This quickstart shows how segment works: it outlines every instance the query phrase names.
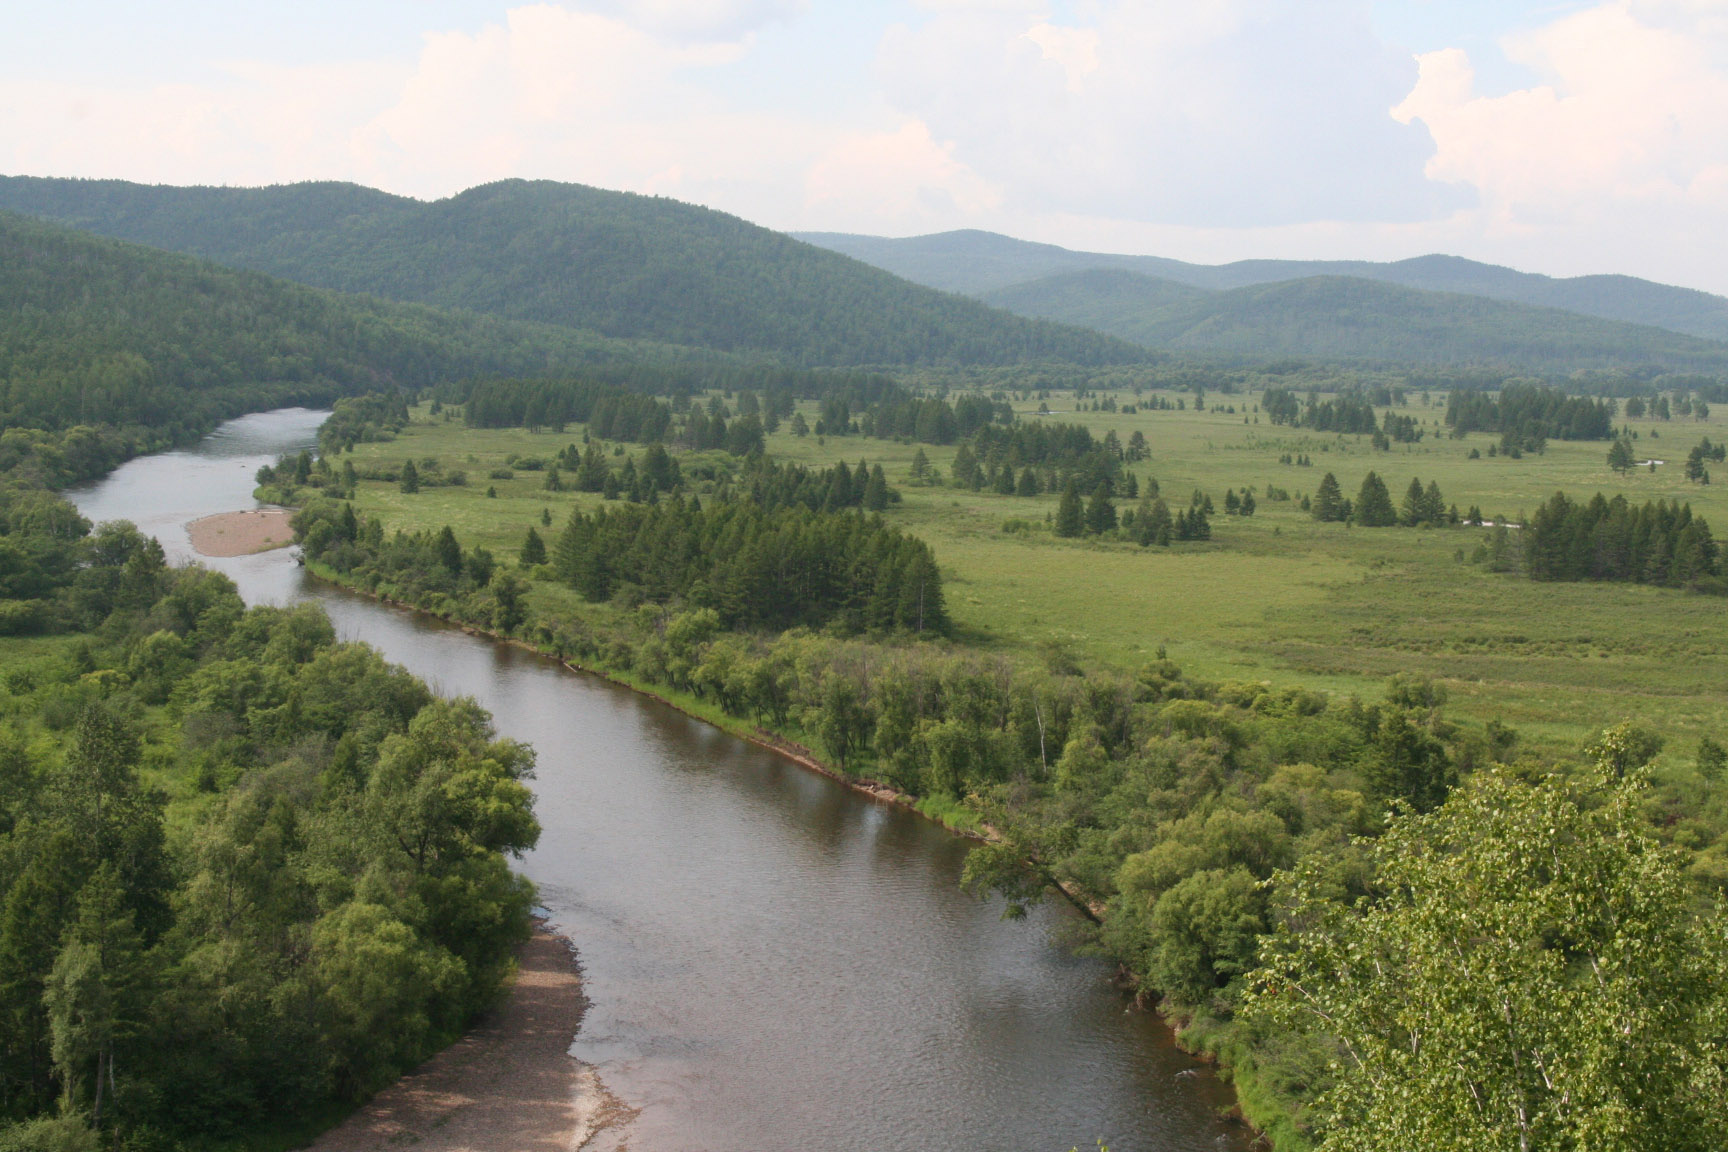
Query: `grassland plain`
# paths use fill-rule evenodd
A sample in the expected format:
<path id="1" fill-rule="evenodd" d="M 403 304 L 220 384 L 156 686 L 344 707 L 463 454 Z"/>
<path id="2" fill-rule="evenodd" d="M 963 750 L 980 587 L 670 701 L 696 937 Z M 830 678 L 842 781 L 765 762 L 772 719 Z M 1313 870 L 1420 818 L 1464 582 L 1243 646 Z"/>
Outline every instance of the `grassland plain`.
<path id="1" fill-rule="evenodd" d="M 1211 542 L 1145 549 L 1129 543 L 1057 539 L 1044 528 L 1056 497 L 1021 498 L 910 483 L 911 462 L 921 449 L 944 478 L 956 450 L 856 437 L 772 436 L 768 448 L 777 458 L 815 465 L 863 459 L 882 464 L 906 497 L 888 516 L 930 542 L 944 568 L 950 610 L 965 642 L 1029 656 L 1053 641 L 1100 665 L 1132 670 L 1161 648 L 1196 674 L 1375 696 L 1394 671 L 1431 675 L 1447 684 L 1455 718 L 1510 723 L 1533 750 L 1570 753 L 1601 727 L 1631 717 L 1669 737 L 1665 766 L 1686 773 L 1698 735 L 1728 731 L 1728 601 L 1672 590 L 1613 584 L 1539 584 L 1465 562 L 1485 534 L 1479 529 L 1364 529 L 1315 522 L 1298 504 L 1332 470 L 1349 496 L 1372 468 L 1399 498 L 1413 476 L 1438 483 L 1448 504 L 1516 520 L 1555 491 L 1685 500 L 1720 529 L 1728 525 L 1728 491 L 1685 481 L 1680 463 L 1701 437 L 1725 438 L 1724 420 L 1633 421 L 1640 458 L 1666 462 L 1619 476 L 1607 467 L 1605 442 L 1550 442 L 1545 453 L 1515 459 L 1487 453 L 1496 436 L 1448 437 L 1441 394 L 1396 409 L 1422 423 L 1422 441 L 1375 452 L 1367 439 L 1270 426 L 1253 396 L 1210 396 L 1208 410 L 1075 411 L 1073 399 L 1059 392 L 1050 417 L 1036 417 L 1037 401 L 1016 403 L 1024 418 L 1083 422 L 1097 434 L 1145 435 L 1152 457 L 1132 466 L 1142 482 L 1155 476 L 1173 506 L 1198 487 L 1220 508 Z M 398 440 L 355 448 L 355 465 L 431 457 L 468 473 L 468 485 L 403 494 L 394 483 L 362 482 L 358 504 L 394 529 L 453 527 L 464 540 L 513 558 L 528 527 L 560 526 L 572 506 L 598 504 L 599 496 L 545 490 L 545 472 L 516 469 L 511 479 L 488 478 L 513 455 L 546 458 L 583 434 L 470 429 L 420 411 Z M 1251 519 L 1222 515 L 1224 490 L 1253 488 L 1259 508 Z M 577 610 L 574 594 L 540 583 L 534 594 L 544 607 Z M 1004 531 L 1016 519 L 1030 531 Z M 1310 457 L 1310 467 L 1279 462 Z"/>

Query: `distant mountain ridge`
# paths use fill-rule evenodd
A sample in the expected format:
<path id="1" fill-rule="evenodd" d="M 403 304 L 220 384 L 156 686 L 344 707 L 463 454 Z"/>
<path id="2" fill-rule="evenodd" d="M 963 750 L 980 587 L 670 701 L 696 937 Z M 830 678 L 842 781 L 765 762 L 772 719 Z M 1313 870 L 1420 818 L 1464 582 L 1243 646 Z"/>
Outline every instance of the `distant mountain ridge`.
<path id="1" fill-rule="evenodd" d="M 1728 373 L 1728 345 L 1653 327 L 1610 321 L 1561 310 L 1413 288 L 1348 276 L 1314 276 L 1213 291 L 1120 269 L 1095 269 L 1059 274 L 985 293 L 983 299 L 1019 312 L 1097 328 L 1151 348 L 1232 357 L 1300 357 L 1341 361 L 1510 368 L 1555 373 L 1625 369 L 1649 365 L 1689 372 Z"/>
<path id="2" fill-rule="evenodd" d="M 504 180 L 429 203 L 340 182 L 256 188 L 182 188 L 109 181 L 0 177 L 0 207 L 89 231 L 326 288 L 592 331 L 608 336 L 783 358 L 803 365 L 877 365 L 1055 363 L 1094 365 L 1145 361 L 1146 350 L 1095 332 L 1014 316 L 970 299 L 907 282 L 882 270 L 723 213 L 667 199 L 543 181 Z"/>
<path id="3" fill-rule="evenodd" d="M 794 233 L 801 239 L 840 252 L 922 284 L 983 297 L 1001 289 L 1058 274 L 1101 269 L 1123 270 L 1199 288 L 1221 290 L 1320 276 L 1346 276 L 1432 291 L 1449 292 L 1573 312 L 1598 318 L 1657 327 L 1710 340 L 1728 340 L 1728 298 L 1617 274 L 1555 278 L 1445 255 L 1428 255 L 1395 262 L 1250 260 L 1221 265 L 1199 265 L 1166 258 L 1077 251 L 976 230 L 964 230 L 900 239 L 836 233 Z"/>

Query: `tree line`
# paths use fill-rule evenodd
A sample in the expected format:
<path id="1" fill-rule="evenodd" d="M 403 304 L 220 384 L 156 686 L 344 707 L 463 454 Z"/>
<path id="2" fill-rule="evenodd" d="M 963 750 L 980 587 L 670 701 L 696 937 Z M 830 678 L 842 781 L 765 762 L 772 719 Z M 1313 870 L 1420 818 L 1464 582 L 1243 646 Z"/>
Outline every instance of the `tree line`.
<path id="1" fill-rule="evenodd" d="M 95 1149 L 92 1127 L 113 1147 L 164 1148 L 241 1139 L 340 1101 L 361 1099 L 456 1036 L 501 988 L 513 945 L 527 934 L 533 891 L 506 863 L 535 842 L 529 749 L 494 736 L 488 717 L 470 701 L 436 701 L 426 686 L 364 645 L 339 643 L 319 608 L 246 608 L 228 578 L 200 568 L 169 569 L 159 545 L 123 523 L 91 530 L 70 508 L 42 492 L 12 497 L 1 542 L 40 563 L 35 586 L 8 589 L 52 604 L 44 620 L 79 637 L 40 656 L 6 661 L 0 758 L 0 1109 L 0 1147 Z"/>
<path id="2" fill-rule="evenodd" d="M 670 406 L 652 397 L 596 380 L 539 381 L 531 380 L 492 380 L 475 383 L 463 403 L 464 419 L 469 428 L 524 427 L 534 431 L 544 428 L 561 433 L 569 423 L 588 423 L 590 434 L 605 439 L 632 442 L 651 442 L 665 439 L 672 420 Z"/>
<path id="3" fill-rule="evenodd" d="M 1400 503 L 1395 505 L 1386 483 L 1372 470 L 1365 475 L 1354 501 L 1344 497 L 1335 475 L 1330 472 L 1325 474 L 1311 497 L 1304 497 L 1303 506 L 1318 521 L 1348 523 L 1363 527 L 1420 526 L 1434 527 L 1462 522 L 1455 506 L 1448 507 L 1436 481 L 1430 481 L 1425 487 L 1418 477 L 1412 477 Z"/>
<path id="4" fill-rule="evenodd" d="M 1477 431 L 1501 432 L 1503 450 L 1540 452 L 1548 439 L 1571 440 L 1604 440 L 1612 438 L 1615 407 L 1611 400 L 1570 395 L 1562 389 L 1513 381 L 1496 394 L 1481 392 L 1455 391 L 1449 395 L 1446 422 L 1458 437 Z"/>
<path id="5" fill-rule="evenodd" d="M 1720 550 L 1705 519 L 1694 515 L 1689 504 L 1660 500 L 1634 506 L 1622 495 L 1610 499 L 1598 493 L 1588 501 L 1574 501 L 1559 491 L 1538 507 L 1517 535 L 1525 571 L 1532 579 L 1551 581 L 1593 580 L 1642 583 L 1720 593 L 1728 592 L 1722 573 Z"/>
<path id="6" fill-rule="evenodd" d="M 770 630 L 835 624 L 843 630 L 945 634 L 949 628 L 940 572 L 928 546 L 871 514 L 886 507 L 893 497 L 880 467 L 837 465 L 821 472 L 763 461 L 722 485 L 706 504 L 675 491 L 665 501 L 650 487 L 647 500 L 584 512 L 578 508 L 550 544 L 530 525 L 523 550 L 531 565 L 545 563 L 548 575 L 594 601 L 623 597 L 634 603 L 685 603 L 714 611 L 720 627 Z M 295 533 L 305 556 L 367 590 L 510 632 L 523 620 L 529 584 L 483 548 L 463 548 L 449 529 L 386 536 L 379 521 L 358 519 L 347 501 L 317 500 L 295 516 Z"/>

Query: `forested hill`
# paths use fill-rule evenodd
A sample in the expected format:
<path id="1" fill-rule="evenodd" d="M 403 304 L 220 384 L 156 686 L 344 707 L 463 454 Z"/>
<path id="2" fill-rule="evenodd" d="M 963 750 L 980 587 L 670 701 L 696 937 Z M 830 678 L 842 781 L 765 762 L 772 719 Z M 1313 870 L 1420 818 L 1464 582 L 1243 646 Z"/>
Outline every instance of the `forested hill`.
<path id="1" fill-rule="evenodd" d="M 977 295 L 1061 273 L 1103 269 L 1130 271 L 1194 287 L 1220 290 L 1320 276 L 1348 276 L 1434 291 L 1452 292 L 1569 311 L 1605 319 L 1655 326 L 1708 339 L 1728 340 L 1728 298 L 1618 274 L 1557 278 L 1451 256 L 1427 255 L 1394 262 L 1346 261 L 1247 260 L 1221 265 L 1200 265 L 1161 257 L 1076 251 L 973 229 L 898 239 L 838 233 L 801 233 L 801 238 L 935 288 Z"/>
<path id="2" fill-rule="evenodd" d="M 399 384 L 418 388 L 452 376 L 541 373 L 645 352 L 640 347 L 558 327 L 530 325 L 332 293 L 0 212 L 0 428 L 32 428 L 53 432 L 78 424 L 133 429 L 137 448 L 159 446 L 204 430 L 223 418 L 285 403 L 327 401 L 335 396 Z"/>
<path id="3" fill-rule="evenodd" d="M 1567 373 L 1579 370 L 1649 368 L 1713 373 L 1728 371 L 1728 345 L 1664 330 L 1462 294 L 1426 291 L 1351 277 L 1314 277 L 1215 292 L 1122 270 L 1094 270 L 1057 275 L 988 293 L 985 299 L 1018 312 L 1092 327 L 1157 349 L 1248 357 L 1296 356 L 1343 361 L 1487 366 L 1541 374 Z"/>
<path id="4" fill-rule="evenodd" d="M 153 187 L 122 182 L 0 177 L 0 206 L 92 231 L 324 287 L 635 338 L 780 357 L 804 365 L 988 364 L 1050 362 L 1087 365 L 1144 361 L 1145 350 L 1103 335 L 1015 316 L 970 300 L 909 283 L 872 266 L 709 209 L 666 199 L 550 182 L 502 181 L 429 204 L 347 184 L 313 183 L 253 189 Z"/>

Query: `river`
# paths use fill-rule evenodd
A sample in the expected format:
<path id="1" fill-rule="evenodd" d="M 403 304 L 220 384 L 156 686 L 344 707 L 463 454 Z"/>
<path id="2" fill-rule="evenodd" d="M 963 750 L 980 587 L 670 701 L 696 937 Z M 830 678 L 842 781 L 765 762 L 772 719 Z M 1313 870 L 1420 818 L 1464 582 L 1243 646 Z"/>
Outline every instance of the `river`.
<path id="1" fill-rule="evenodd" d="M 494 714 L 500 731 L 538 749 L 537 811 L 545 832 L 523 864 L 556 923 L 578 946 L 590 1008 L 572 1048 L 622 1101 L 640 1111 L 628 1138 L 636 1152 L 1061 1152 L 1105 1140 L 1114 1152 L 1184 1152 L 1245 1147 L 1241 1128 L 1218 1117 L 1229 1090 L 1172 1044 L 1168 1031 L 1148 1013 L 1127 1010 L 1102 963 L 1069 955 L 1049 938 L 1073 912 L 1050 903 L 1021 923 L 1000 920 L 1000 905 L 968 899 L 957 886 L 968 844 L 909 812 L 881 804 L 643 696 L 517 649 L 343 592 L 306 577 L 285 549 L 255 556 L 201 561 L 235 578 L 248 603 L 321 602 L 344 639 L 364 640 L 447 694 L 471 695 Z M 193 558 L 184 523 L 206 514 L 252 507 L 253 472 L 281 453 L 312 446 L 322 413 L 293 409 L 232 420 L 193 449 L 132 460 L 102 481 L 67 493 L 91 520 L 129 519 L 160 539 L 173 560 Z"/>

